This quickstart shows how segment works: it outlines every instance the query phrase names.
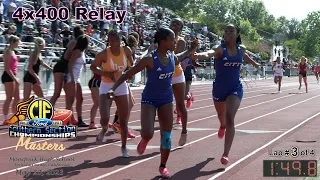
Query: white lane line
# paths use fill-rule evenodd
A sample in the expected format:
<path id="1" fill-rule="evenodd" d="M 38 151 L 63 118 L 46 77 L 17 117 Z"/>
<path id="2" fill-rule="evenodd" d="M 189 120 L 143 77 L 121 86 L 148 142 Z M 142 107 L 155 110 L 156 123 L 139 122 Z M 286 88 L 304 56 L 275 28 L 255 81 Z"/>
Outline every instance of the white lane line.
<path id="1" fill-rule="evenodd" d="M 287 134 L 291 132 L 307 122 L 317 116 L 320 115 L 320 111 L 312 116 L 306 119 L 297 125 L 273 139 L 264 145 L 258 148 L 242 158 L 237 161 L 226 168 L 225 169 L 223 172 L 220 172 L 208 179 L 208 180 L 212 180 L 222 175 L 243 161 L 252 156 L 261 150 L 265 148 L 281 138 Z"/>
<path id="2" fill-rule="evenodd" d="M 299 102 L 291 105 L 284 108 L 279 109 L 255 118 L 249 120 L 245 122 L 239 124 L 234 127 L 236 127 L 253 121 L 272 114 L 276 113 L 289 108 L 297 105 L 315 98 L 320 96 L 320 95 L 318 95 L 313 97 Z M 57 158 L 51 159 L 53 160 L 60 159 L 64 157 L 67 157 L 78 154 L 93 150 L 103 147 L 119 143 L 119 141 L 118 141 L 111 143 L 97 146 L 72 153 L 61 156 Z M 161 155 L 157 155 L 152 157 L 151 157 L 141 161 L 139 161 L 128 166 L 125 166 L 117 170 L 101 176 L 99 177 L 106 177 L 117 172 L 124 170 L 134 165 L 140 164 L 141 163 L 150 159 L 156 158 L 157 157 Z M 37 163 L 30 166 L 26 166 L 15 169 L 10 170 L 2 172 L 1 171 L 0 175 L 2 175 L 17 171 L 18 170 L 26 169 L 26 168 L 41 164 L 48 162 L 49 161 L 43 161 L 38 163 Z M 209 135 L 197 140 L 186 144 L 185 146 L 195 143 L 210 137 L 218 133 L 214 133 L 210 135 Z M 202 119 L 202 120 L 214 117 L 215 115 L 213 116 L 211 116 L 203 118 Z M 160 131 L 161 130 L 156 130 L 155 133 Z M 177 149 L 178 148 L 173 148 L 172 151 Z M 201 119 L 199 119 L 195 121 L 200 121 Z M 139 137 L 141 136 L 137 136 L 137 138 Z"/>
<path id="3" fill-rule="evenodd" d="M 92 180 L 96 180 L 101 179 L 107 177 L 111 175 L 119 172 L 134 166 L 146 161 L 153 159 L 160 156 L 160 154 L 153 156 L 136 162 L 118 169 L 110 172 L 108 173 L 92 179 Z M 289 108 L 297 105 L 315 98 L 320 96 L 320 95 L 318 95 L 311 98 L 305 100 L 280 109 L 257 117 L 252 119 L 236 125 L 235 127 L 241 126 L 242 125 L 256 120 L 269 115 L 282 111 Z M 199 139 L 186 144 L 183 146 L 187 146 L 203 140 L 213 136 L 217 134 L 217 133 L 218 132 L 214 133 Z M 171 150 L 172 151 L 173 151 L 180 148 L 181 147 L 177 147 Z M 320 114 L 320 112 L 313 116 L 312 117 L 312 118 L 319 114 Z M 305 123 L 306 121 L 306 120 L 302 122 Z M 298 127 L 302 124 L 300 123 Z M 308 120 L 310 120 L 309 118 Z"/>

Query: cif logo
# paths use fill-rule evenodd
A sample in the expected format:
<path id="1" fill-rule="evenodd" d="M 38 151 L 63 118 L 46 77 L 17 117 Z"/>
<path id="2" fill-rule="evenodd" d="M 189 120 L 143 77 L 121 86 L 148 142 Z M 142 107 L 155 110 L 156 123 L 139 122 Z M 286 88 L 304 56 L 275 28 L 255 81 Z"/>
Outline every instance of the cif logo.
<path id="1" fill-rule="evenodd" d="M 27 111 L 28 118 L 30 119 L 28 123 L 29 125 L 41 127 L 48 126 L 52 125 L 52 120 L 51 120 L 54 114 L 54 108 L 50 101 L 46 100 L 48 99 L 40 98 L 38 98 L 34 100 L 29 104 Z"/>

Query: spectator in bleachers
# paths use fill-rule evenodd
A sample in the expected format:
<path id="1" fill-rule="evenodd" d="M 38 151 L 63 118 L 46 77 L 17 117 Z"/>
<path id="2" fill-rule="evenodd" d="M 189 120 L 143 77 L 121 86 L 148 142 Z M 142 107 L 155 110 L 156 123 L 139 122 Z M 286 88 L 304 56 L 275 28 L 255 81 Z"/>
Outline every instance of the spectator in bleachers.
<path id="1" fill-rule="evenodd" d="M 1 34 L 4 35 L 6 38 L 7 39 L 9 35 L 16 35 L 16 31 L 17 31 L 16 27 L 13 25 L 11 25 Z"/>
<path id="2" fill-rule="evenodd" d="M 68 26 L 65 26 L 63 31 L 62 31 L 58 34 L 61 36 L 62 34 L 63 47 L 66 48 L 66 47 L 69 42 L 72 35 L 71 31 L 70 31 Z"/>
<path id="3" fill-rule="evenodd" d="M 15 2 L 13 1 L 15 0 L 10 0 L 9 7 L 8 5 L 8 10 L 6 11 L 8 11 L 7 15 L 10 22 L 13 22 L 12 16 L 14 12 L 17 8 L 17 6 Z"/>
<path id="4" fill-rule="evenodd" d="M 87 28 L 86 29 L 86 34 L 91 37 L 93 34 L 92 24 L 88 24 Z"/>

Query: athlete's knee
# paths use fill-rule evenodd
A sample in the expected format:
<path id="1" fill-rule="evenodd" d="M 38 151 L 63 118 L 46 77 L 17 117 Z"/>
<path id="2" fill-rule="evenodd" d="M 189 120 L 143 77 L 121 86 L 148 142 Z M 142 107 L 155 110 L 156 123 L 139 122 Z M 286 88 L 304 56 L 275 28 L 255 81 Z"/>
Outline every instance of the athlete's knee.
<path id="1" fill-rule="evenodd" d="M 161 149 L 164 150 L 170 150 L 171 148 L 171 140 L 172 142 L 171 132 L 164 131 L 162 132 L 161 145 Z"/>
<path id="2" fill-rule="evenodd" d="M 234 121 L 235 115 L 231 114 L 232 113 L 227 113 L 226 116 L 226 123 L 228 127 L 232 126 L 233 128 L 234 124 Z"/>
<path id="3" fill-rule="evenodd" d="M 141 135 L 142 139 L 146 140 L 147 141 L 151 140 L 153 138 L 154 132 L 155 131 L 147 130 L 145 131 L 141 131 Z"/>
<path id="4" fill-rule="evenodd" d="M 77 99 L 77 104 L 82 104 L 83 102 L 83 98 L 84 100 L 83 96 L 79 97 Z"/>
<path id="5" fill-rule="evenodd" d="M 176 106 L 180 114 L 181 113 L 187 113 L 186 107 L 184 103 L 177 103 Z"/>

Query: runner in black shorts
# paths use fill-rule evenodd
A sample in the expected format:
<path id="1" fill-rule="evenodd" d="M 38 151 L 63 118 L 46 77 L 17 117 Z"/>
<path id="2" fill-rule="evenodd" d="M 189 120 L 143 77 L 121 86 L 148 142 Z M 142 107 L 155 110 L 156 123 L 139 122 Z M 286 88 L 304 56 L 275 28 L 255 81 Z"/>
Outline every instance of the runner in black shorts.
<path id="1" fill-rule="evenodd" d="M 36 38 L 35 41 L 35 45 L 34 49 L 31 54 L 29 60 L 28 70 L 23 79 L 24 83 L 23 94 L 24 92 L 24 101 L 25 101 L 30 97 L 31 91 L 32 89 L 38 97 L 44 97 L 43 92 L 40 85 L 41 84 L 40 79 L 38 76 L 38 74 L 40 70 L 40 65 L 41 65 L 52 72 L 52 68 L 42 61 L 41 50 L 44 49 L 45 45 L 45 40 L 42 38 Z"/>
<path id="2" fill-rule="evenodd" d="M 89 128 L 92 129 L 96 129 L 99 127 L 95 124 L 94 120 L 95 121 L 96 114 L 99 107 L 99 89 L 101 81 L 101 76 L 96 74 L 94 74 L 92 78 L 90 80 L 88 84 L 89 87 L 91 92 L 91 96 L 93 101 L 93 105 L 90 112 L 90 123 Z M 110 126 L 110 123 L 109 124 Z"/>
<path id="3" fill-rule="evenodd" d="M 77 39 L 80 36 L 84 34 L 84 31 L 80 29 L 82 28 L 80 26 L 76 26 L 73 30 L 74 38 L 76 39 L 74 39 L 68 43 L 67 48 L 66 48 L 60 61 L 58 61 L 54 67 L 53 71 L 54 79 L 54 93 L 50 100 L 50 101 L 53 105 L 53 107 L 60 96 L 62 88 L 64 87 L 64 83 L 66 82 L 66 75 L 68 72 L 68 67 L 69 61 L 68 61 L 71 57 L 73 50 L 74 46 L 76 45 Z M 81 113 L 82 115 L 82 100 L 83 102 L 82 96 L 80 96 L 77 92 L 76 97 L 76 108 L 79 124 L 76 120 L 72 120 L 71 124 L 76 125 L 80 125 L 81 123 L 81 127 L 87 127 L 87 126 L 82 120 Z M 77 84 L 77 86 L 79 85 L 81 84 Z"/>

